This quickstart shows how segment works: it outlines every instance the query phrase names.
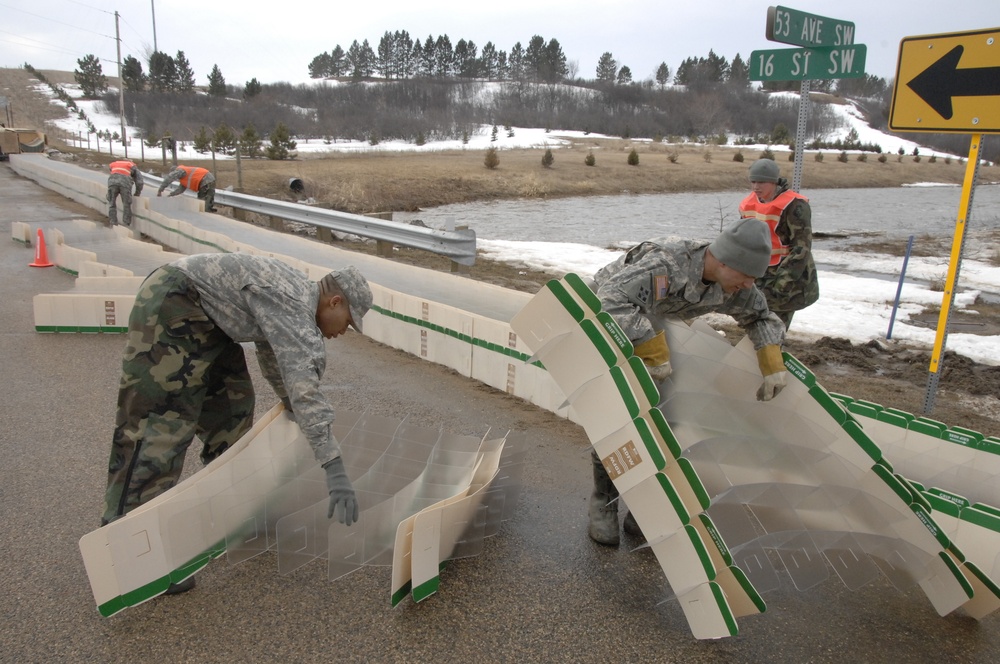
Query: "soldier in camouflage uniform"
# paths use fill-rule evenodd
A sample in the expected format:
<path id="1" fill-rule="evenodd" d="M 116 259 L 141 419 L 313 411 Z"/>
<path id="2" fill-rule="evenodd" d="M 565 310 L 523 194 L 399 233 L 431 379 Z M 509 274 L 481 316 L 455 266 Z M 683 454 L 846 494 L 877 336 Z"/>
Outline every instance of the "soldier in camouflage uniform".
<path id="1" fill-rule="evenodd" d="M 214 204 L 216 185 L 216 178 L 211 172 L 204 168 L 179 165 L 165 176 L 158 189 L 157 196 L 161 196 L 164 190 L 173 183 L 178 182 L 180 186 L 170 193 L 170 197 L 179 195 L 188 189 L 196 192 L 198 199 L 205 201 L 205 211 L 210 212 L 217 212 Z"/>
<path id="2" fill-rule="evenodd" d="M 111 173 L 108 178 L 107 189 L 108 213 L 109 223 L 113 226 L 118 224 L 116 204 L 116 198 L 121 197 L 123 210 L 122 217 L 122 222 L 126 227 L 131 226 L 132 220 L 132 208 L 133 186 L 135 197 L 140 195 L 144 185 L 142 174 L 133 162 L 126 160 L 113 161 L 109 166 Z"/>
<path id="3" fill-rule="evenodd" d="M 768 225 L 771 234 L 772 254 L 768 269 L 763 277 L 757 280 L 757 286 L 764 293 L 771 311 L 777 314 L 787 329 L 790 325 L 794 312 L 807 307 L 819 299 L 819 289 L 816 269 L 811 251 L 812 238 L 811 211 L 808 199 L 790 190 L 787 180 L 779 176 L 779 167 L 772 159 L 760 159 L 750 166 L 749 175 L 752 191 L 740 204 L 740 216 L 756 218 Z"/>
<path id="4" fill-rule="evenodd" d="M 759 400 L 769 401 L 784 387 L 787 376 L 780 350 L 785 330 L 781 320 L 769 308 L 764 296 L 753 282 L 764 274 L 770 258 L 770 242 L 766 227 L 754 220 L 743 219 L 728 228 L 712 242 L 651 240 L 634 247 L 595 274 L 596 290 L 604 311 L 610 314 L 633 343 L 635 354 L 642 359 L 653 379 L 661 383 L 671 375 L 670 356 L 661 321 L 669 318 L 690 319 L 712 312 L 728 314 L 742 327 L 753 342 L 764 381 L 756 393 Z M 616 546 L 620 540 L 617 497 L 618 493 L 599 458 L 593 453 L 594 490 L 589 505 L 589 535 L 597 543 Z M 635 534 L 640 532 L 630 513 L 625 520 L 626 531 Z"/>
<path id="5" fill-rule="evenodd" d="M 339 444 L 329 428 L 335 413 L 319 386 L 326 366 L 325 339 L 337 337 L 350 325 L 361 332 L 362 318 L 372 304 L 372 293 L 364 277 L 353 267 L 333 271 L 317 283 L 278 259 L 236 253 L 191 255 L 157 269 L 142 284 L 130 316 L 102 524 L 107 524 L 173 487 L 181 474 L 185 452 L 196 434 L 202 442 L 201 460 L 207 465 L 251 428 L 256 398 L 240 342 L 255 342 L 260 369 L 301 429 L 326 472 L 330 495 L 329 518 L 337 511 L 340 521 L 349 525 L 358 518 L 357 500 L 341 460 Z"/>

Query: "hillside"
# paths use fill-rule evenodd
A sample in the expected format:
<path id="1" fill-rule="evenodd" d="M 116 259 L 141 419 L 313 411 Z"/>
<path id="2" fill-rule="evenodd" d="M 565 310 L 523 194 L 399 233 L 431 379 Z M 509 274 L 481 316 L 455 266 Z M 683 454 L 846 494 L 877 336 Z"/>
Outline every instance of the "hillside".
<path id="1" fill-rule="evenodd" d="M 198 155 L 184 147 L 180 160 L 205 165 L 216 172 L 220 187 L 242 188 L 246 192 L 290 200 L 289 178 L 300 178 L 305 184 L 304 196 L 325 207 L 358 213 L 393 210 L 412 210 L 444 204 L 477 200 L 704 191 L 730 191 L 745 188 L 747 164 L 760 156 L 766 145 L 708 145 L 673 139 L 623 139 L 576 132 L 565 136 L 555 129 L 536 147 L 501 146 L 499 167 L 491 171 L 484 166 L 484 154 L 491 141 L 481 133 L 464 146 L 458 141 L 430 143 L 418 152 L 410 142 L 386 143 L 374 146 L 338 142 L 326 145 L 315 139 L 308 145 L 300 138 L 299 158 L 291 161 L 242 160 L 240 178 L 235 160 Z M 841 163 L 837 151 L 823 151 L 823 160 L 818 162 L 816 152 L 806 153 L 802 183 L 809 188 L 881 187 L 924 182 L 961 183 L 965 169 L 957 159 L 915 162 L 913 157 L 890 154 L 883 164 L 871 153 L 863 163 L 853 152 Z M 7 88 L 16 121 L 29 117 L 32 124 L 46 126 L 52 146 L 75 155 L 80 161 L 100 167 L 113 159 L 103 141 L 101 154 L 62 143 L 52 123 L 67 112 L 37 89 L 37 81 L 22 69 L 0 69 L 0 87 Z M 165 167 L 159 148 L 147 148 L 136 140 L 128 153 L 147 171 L 160 174 Z M 775 156 L 790 179 L 792 171 L 786 146 L 774 146 Z M 43 72 L 53 84 L 72 84 L 72 72 Z M 550 169 L 542 167 L 543 144 L 550 139 L 556 160 Z M 633 148 L 639 156 L 639 166 L 627 165 L 627 156 Z M 104 116 L 108 128 L 115 128 L 118 117 Z M 596 156 L 593 168 L 584 164 L 588 153 Z M 733 161 L 738 152 L 745 161 Z M 96 115 L 90 119 L 100 127 Z M 306 147 L 326 149 L 313 152 Z"/>

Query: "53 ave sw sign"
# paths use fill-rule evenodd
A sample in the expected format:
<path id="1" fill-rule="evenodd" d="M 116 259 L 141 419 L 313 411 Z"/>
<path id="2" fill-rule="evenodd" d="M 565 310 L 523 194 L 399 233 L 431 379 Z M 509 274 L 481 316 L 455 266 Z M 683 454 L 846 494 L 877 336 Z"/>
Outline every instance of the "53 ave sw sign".
<path id="1" fill-rule="evenodd" d="M 980 133 L 1000 133 L 1000 28 L 967 32 L 908 37 L 901 41 L 888 127 L 895 131 L 918 131 Z"/>

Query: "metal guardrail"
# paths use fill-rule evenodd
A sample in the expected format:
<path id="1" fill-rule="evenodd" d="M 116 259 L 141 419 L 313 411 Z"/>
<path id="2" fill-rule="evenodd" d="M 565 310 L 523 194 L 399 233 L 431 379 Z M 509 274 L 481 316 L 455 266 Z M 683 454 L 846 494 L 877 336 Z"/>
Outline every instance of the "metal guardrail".
<path id="1" fill-rule="evenodd" d="M 476 235 L 473 229 L 460 229 L 446 231 L 385 220 L 359 215 L 269 199 L 218 189 L 215 195 L 216 203 L 247 211 L 334 231 L 370 238 L 382 243 L 424 250 L 444 256 L 459 264 L 469 266 L 474 265 L 476 256 Z M 152 188 L 158 188 L 163 179 L 143 172 L 143 180 Z"/>

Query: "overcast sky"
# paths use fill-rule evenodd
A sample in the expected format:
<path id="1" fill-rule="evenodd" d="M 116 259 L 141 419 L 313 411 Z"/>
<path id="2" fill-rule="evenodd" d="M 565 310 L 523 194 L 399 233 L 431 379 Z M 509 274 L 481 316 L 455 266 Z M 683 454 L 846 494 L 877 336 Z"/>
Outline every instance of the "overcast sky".
<path id="1" fill-rule="evenodd" d="M 207 75 L 217 63 L 228 84 L 241 85 L 253 77 L 263 83 L 308 81 L 308 65 L 315 55 L 367 39 L 374 50 L 385 31 L 407 30 L 413 40 L 446 34 L 454 46 L 462 38 L 480 47 L 491 41 L 507 53 L 517 41 L 525 46 L 535 34 L 560 43 L 569 63 L 581 77 L 593 79 L 600 54 L 610 51 L 619 65 L 628 65 L 635 81 L 652 78 L 659 63 L 666 62 L 672 74 L 684 58 L 706 56 L 710 49 L 730 60 L 738 53 L 747 61 L 752 51 L 787 47 L 765 39 L 768 2 L 741 0 L 509 0 L 494 3 L 447 0 L 377 0 L 373 2 L 302 0 L 263 3 L 228 0 L 190 3 L 179 0 L 0 0 L 0 67 L 17 67 L 26 62 L 39 69 L 75 70 L 84 54 L 98 55 L 106 75 L 117 75 L 114 11 L 118 11 L 123 59 L 130 54 L 145 63 L 154 46 L 172 56 L 182 49 L 194 70 L 197 85 L 207 85 Z M 887 78 L 894 77 L 900 39 L 904 37 L 1000 27 L 1000 8 L 995 0 L 790 0 L 786 7 L 855 24 L 855 43 L 867 45 L 866 72 Z"/>

